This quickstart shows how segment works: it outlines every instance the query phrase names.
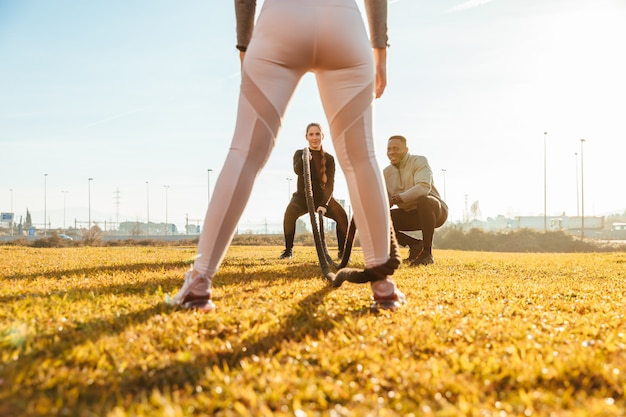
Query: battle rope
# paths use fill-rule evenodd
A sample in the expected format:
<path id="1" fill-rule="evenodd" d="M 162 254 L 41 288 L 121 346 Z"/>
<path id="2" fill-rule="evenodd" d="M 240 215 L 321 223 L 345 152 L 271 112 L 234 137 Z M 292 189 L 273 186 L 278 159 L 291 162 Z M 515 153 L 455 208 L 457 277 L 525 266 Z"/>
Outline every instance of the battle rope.
<path id="1" fill-rule="evenodd" d="M 305 195 L 313 232 L 314 240 L 319 261 L 324 277 L 331 283 L 334 281 L 335 275 L 330 269 L 329 263 L 334 269 L 339 269 L 345 267 L 348 263 L 356 230 L 354 219 L 352 219 L 345 242 L 338 242 L 339 249 L 343 254 L 340 264 L 336 264 L 328 252 L 324 234 L 324 226 L 322 213 L 318 213 L 318 217 L 316 217 L 316 208 L 313 196 L 313 188 L 312 184 L 310 160 L 311 156 L 309 148 L 305 147 L 302 154 Z"/>
<path id="2" fill-rule="evenodd" d="M 352 217 L 345 242 L 338 242 L 339 249 L 343 248 L 343 254 L 340 264 L 335 263 L 329 254 L 325 240 L 324 233 L 323 214 L 319 213 L 316 219 L 316 209 L 313 194 L 310 163 L 310 149 L 306 146 L 302 153 L 305 194 L 308 209 L 317 253 L 321 269 L 324 276 L 334 287 L 340 287 L 344 281 L 356 283 L 365 283 L 384 279 L 395 271 L 401 263 L 401 258 L 397 241 L 392 226 L 390 234 L 390 257 L 386 263 L 372 268 L 361 269 L 345 268 L 349 260 L 356 231 L 355 221 Z M 330 271 L 329 263 L 338 270 L 336 274 Z"/>

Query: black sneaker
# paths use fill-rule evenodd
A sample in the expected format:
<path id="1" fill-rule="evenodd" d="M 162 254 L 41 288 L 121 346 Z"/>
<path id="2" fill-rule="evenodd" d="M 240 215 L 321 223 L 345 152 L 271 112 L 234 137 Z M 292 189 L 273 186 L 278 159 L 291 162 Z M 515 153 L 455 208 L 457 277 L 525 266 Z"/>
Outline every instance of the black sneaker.
<path id="1" fill-rule="evenodd" d="M 420 255 L 422 253 L 423 247 L 421 243 L 421 241 L 419 244 L 411 245 L 409 248 L 409 252 L 408 256 L 405 260 L 405 262 L 410 263 L 411 263 L 417 259 Z"/>
<path id="2" fill-rule="evenodd" d="M 425 254 L 423 253 L 410 263 L 415 266 L 423 265 L 424 266 L 429 265 L 434 263 L 434 259 L 432 255 L 433 254 Z"/>
<path id="3" fill-rule="evenodd" d="M 293 257 L 293 253 L 291 248 L 287 249 L 285 249 L 280 256 L 279 259 L 290 259 Z"/>

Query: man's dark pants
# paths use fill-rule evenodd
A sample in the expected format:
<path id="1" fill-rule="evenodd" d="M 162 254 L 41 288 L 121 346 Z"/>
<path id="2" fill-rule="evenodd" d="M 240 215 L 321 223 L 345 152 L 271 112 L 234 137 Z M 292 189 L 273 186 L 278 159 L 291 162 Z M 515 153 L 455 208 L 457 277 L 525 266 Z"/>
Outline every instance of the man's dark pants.
<path id="1" fill-rule="evenodd" d="M 422 196 L 417 201 L 417 207 L 412 210 L 405 210 L 398 208 L 392 209 L 390 212 L 393 225 L 399 245 L 413 247 L 421 246 L 419 240 L 408 236 L 400 231 L 408 231 L 421 230 L 423 237 L 423 245 L 424 249 L 431 249 L 434 236 L 434 230 L 444 224 L 448 216 L 448 212 L 447 207 L 440 202 L 437 198 L 430 196 Z"/>

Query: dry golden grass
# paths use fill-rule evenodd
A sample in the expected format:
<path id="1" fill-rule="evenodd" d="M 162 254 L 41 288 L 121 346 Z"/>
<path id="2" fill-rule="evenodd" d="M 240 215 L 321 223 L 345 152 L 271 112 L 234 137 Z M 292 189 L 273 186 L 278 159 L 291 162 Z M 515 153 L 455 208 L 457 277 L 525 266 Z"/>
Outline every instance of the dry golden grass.
<path id="1" fill-rule="evenodd" d="M 231 247 L 213 287 L 218 311 L 205 315 L 164 305 L 164 294 L 177 292 L 196 248 L 160 247 L 42 249 L 0 246 L 0 415 L 141 416 L 173 416 L 196 415 L 239 416 L 615 416 L 626 415 L 626 303 L 626 253 L 591 254 L 518 254 L 435 251 L 436 264 L 426 267 L 402 266 L 394 278 L 409 300 L 407 306 L 397 313 L 369 314 L 370 288 L 347 283 L 333 290 L 322 280 L 314 248 L 296 247 L 294 260 L 278 261 L 280 247 Z M 357 250 L 350 265 L 362 266 L 362 256 Z"/>

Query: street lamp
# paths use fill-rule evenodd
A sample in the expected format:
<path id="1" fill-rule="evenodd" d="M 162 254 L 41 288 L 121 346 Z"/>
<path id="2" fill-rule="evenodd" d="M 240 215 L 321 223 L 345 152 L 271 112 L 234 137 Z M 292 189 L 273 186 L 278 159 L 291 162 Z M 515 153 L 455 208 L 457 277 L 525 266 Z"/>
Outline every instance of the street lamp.
<path id="1" fill-rule="evenodd" d="M 13 234 L 13 225 L 15 214 L 14 216 L 13 207 L 13 189 L 10 189 L 10 204 L 12 219 L 10 225 L 10 229 L 11 237 Z"/>
<path id="2" fill-rule="evenodd" d="M 91 178 L 88 178 L 88 229 L 87 227 L 88 231 L 91 227 L 91 208 L 90 185 L 92 180 L 93 182 L 93 178 L 89 177 Z"/>
<path id="3" fill-rule="evenodd" d="M 578 174 L 578 153 L 576 152 L 574 153 L 575 157 L 576 177 L 576 210 L 577 216 L 580 216 L 580 208 L 579 195 Z"/>
<path id="4" fill-rule="evenodd" d="M 581 145 L 581 152 L 580 150 L 581 158 L 580 170 L 581 174 L 581 240 L 585 239 L 584 238 L 584 229 L 585 225 L 584 218 L 584 184 L 583 161 L 583 145 L 585 141 L 585 139 L 580 139 Z"/>
<path id="5" fill-rule="evenodd" d="M 147 181 L 145 181 L 146 185 L 147 197 L 147 224 L 146 235 L 147 235 L 151 234 L 149 232 L 149 182 Z"/>
<path id="6" fill-rule="evenodd" d="M 546 153 L 546 140 L 547 132 L 544 132 L 544 232 L 547 231 L 547 180 L 546 182 L 547 174 Z"/>
<path id="7" fill-rule="evenodd" d="M 168 193 L 169 185 L 164 185 L 165 191 L 166 200 L 165 203 L 165 235 L 169 234 L 168 233 Z"/>
<path id="8" fill-rule="evenodd" d="M 210 174 L 212 171 L 212 169 L 207 169 L 207 178 L 208 196 L 208 202 L 210 203 L 211 196 L 210 185 Z"/>
<path id="9" fill-rule="evenodd" d="M 291 197 L 290 185 L 292 180 L 292 178 L 286 178 L 286 179 L 288 183 L 288 201 L 290 201 Z"/>
<path id="10" fill-rule="evenodd" d="M 47 234 L 47 184 L 47 179 L 48 173 L 44 174 L 44 236 L 48 235 Z"/>
<path id="11" fill-rule="evenodd" d="M 63 201 L 63 233 L 67 232 L 66 231 L 66 195 L 68 191 L 67 190 L 63 190 L 60 192 L 62 192 L 64 196 Z"/>
<path id="12" fill-rule="evenodd" d="M 446 169 L 442 169 L 443 175 L 443 183 L 444 197 L 444 201 L 448 200 L 447 199 L 446 194 Z"/>

